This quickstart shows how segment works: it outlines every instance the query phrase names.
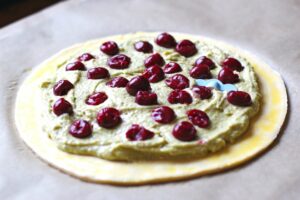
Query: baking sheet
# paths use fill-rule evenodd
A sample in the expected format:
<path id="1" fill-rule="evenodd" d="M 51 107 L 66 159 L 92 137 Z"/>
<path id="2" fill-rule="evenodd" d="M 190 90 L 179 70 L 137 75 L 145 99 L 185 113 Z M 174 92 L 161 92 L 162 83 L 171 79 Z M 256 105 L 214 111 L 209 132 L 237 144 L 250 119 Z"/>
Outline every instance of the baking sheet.
<path id="1" fill-rule="evenodd" d="M 139 0 L 73 0 L 63 2 L 0 30 L 0 139 L 0 199 L 127 199 L 206 199 L 299 199 L 300 177 L 300 145 L 299 100 L 300 58 L 300 28 L 299 24 L 300 14 L 300 1 L 292 0 L 255 0 L 251 1 L 193 0 L 188 1 L 170 0 L 145 1 Z M 128 33 L 136 31 L 170 31 L 197 34 L 223 40 L 251 52 L 256 55 L 282 74 L 288 89 L 290 109 L 283 133 L 271 149 L 253 161 L 240 167 L 226 172 L 185 181 L 163 184 L 129 187 L 121 187 L 83 182 L 61 173 L 39 160 L 23 143 L 17 134 L 12 113 L 17 89 L 19 85 L 33 67 L 60 50 L 73 44 L 91 39 L 114 34 Z"/>

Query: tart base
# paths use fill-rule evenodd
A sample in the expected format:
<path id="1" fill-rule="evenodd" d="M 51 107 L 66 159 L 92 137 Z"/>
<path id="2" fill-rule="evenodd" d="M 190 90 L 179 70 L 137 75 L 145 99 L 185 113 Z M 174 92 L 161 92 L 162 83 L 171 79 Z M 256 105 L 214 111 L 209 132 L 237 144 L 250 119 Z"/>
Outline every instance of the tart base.
<path id="1" fill-rule="evenodd" d="M 251 121 L 250 126 L 245 134 L 235 143 L 227 146 L 219 152 L 211 154 L 204 158 L 184 161 L 150 161 L 124 162 L 110 161 L 95 157 L 70 154 L 59 150 L 56 145 L 47 135 L 43 133 L 39 120 L 40 109 L 38 105 L 39 99 L 39 83 L 46 77 L 55 73 L 56 66 L 62 63 L 69 58 L 75 53 L 83 52 L 92 47 L 96 47 L 103 42 L 107 40 L 122 39 L 123 36 L 115 36 L 91 41 L 71 47 L 60 52 L 37 67 L 25 80 L 18 91 L 15 108 L 15 118 L 18 131 L 21 137 L 25 142 L 36 154 L 39 157 L 50 165 L 70 175 L 85 181 L 101 183 L 117 184 L 122 185 L 136 185 L 150 183 L 157 183 L 185 179 L 222 171 L 239 165 L 251 159 L 267 148 L 277 137 L 283 124 L 287 111 L 287 96 L 285 86 L 281 76 L 267 65 L 248 53 L 219 41 L 214 40 L 207 38 L 184 34 L 172 33 L 181 38 L 186 38 L 202 40 L 236 52 L 245 57 L 253 66 L 258 78 L 262 95 L 262 104 L 259 112 Z M 138 33 L 141 34 L 151 34 L 156 35 L 159 33 Z"/>

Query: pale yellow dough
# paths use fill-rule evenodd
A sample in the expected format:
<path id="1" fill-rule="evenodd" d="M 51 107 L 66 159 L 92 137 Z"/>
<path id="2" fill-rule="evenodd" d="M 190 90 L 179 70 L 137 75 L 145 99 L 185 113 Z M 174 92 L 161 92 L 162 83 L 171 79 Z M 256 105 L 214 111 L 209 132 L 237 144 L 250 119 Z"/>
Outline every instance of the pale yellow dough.
<path id="1" fill-rule="evenodd" d="M 41 128 L 39 120 L 40 109 L 38 105 L 39 99 L 39 83 L 46 77 L 55 73 L 57 66 L 75 54 L 83 53 L 88 49 L 99 46 L 103 41 L 120 39 L 123 36 L 115 36 L 87 42 L 83 44 L 79 44 L 60 52 L 56 55 L 43 63 L 35 69 L 23 83 L 20 88 L 16 100 L 15 115 L 17 127 L 20 135 L 26 143 L 38 156 L 51 165 L 66 173 L 86 181 L 129 185 L 132 184 L 142 184 L 156 182 L 162 182 L 181 179 L 198 176 L 223 170 L 240 164 L 250 159 L 268 147 L 276 138 L 284 121 L 287 111 L 287 98 L 286 91 L 283 80 L 278 73 L 273 70 L 266 64 L 260 61 L 252 55 L 218 41 L 196 36 L 176 33 L 177 38 L 182 39 L 186 38 L 198 40 L 204 40 L 209 43 L 237 52 L 251 62 L 258 77 L 260 84 L 260 88 L 263 99 L 260 112 L 251 122 L 250 127 L 247 132 L 241 139 L 234 144 L 227 147 L 219 152 L 200 159 L 188 161 L 175 161 L 171 162 L 163 161 L 118 162 L 105 160 L 95 157 L 75 155 L 64 152 L 58 149 L 55 143 L 44 134 Z M 157 35 L 159 33 L 144 33 Z"/>

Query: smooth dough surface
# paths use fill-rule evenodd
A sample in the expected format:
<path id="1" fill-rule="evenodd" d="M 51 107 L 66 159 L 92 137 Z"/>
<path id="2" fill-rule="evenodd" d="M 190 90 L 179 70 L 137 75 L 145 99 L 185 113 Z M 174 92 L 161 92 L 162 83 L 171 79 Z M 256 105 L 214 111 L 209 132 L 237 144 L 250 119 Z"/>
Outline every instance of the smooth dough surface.
<path id="1" fill-rule="evenodd" d="M 251 122 L 250 127 L 247 132 L 242 138 L 235 143 L 227 147 L 219 152 L 200 159 L 185 161 L 153 161 L 123 162 L 109 161 L 94 157 L 77 155 L 66 153 L 58 149 L 53 141 L 48 138 L 47 134 L 43 134 L 38 118 L 39 112 L 38 102 L 39 94 L 39 84 L 44 77 L 55 73 L 56 66 L 62 63 L 69 58 L 75 53 L 84 53 L 87 49 L 97 46 L 107 40 L 112 40 L 119 39 L 123 36 L 113 36 L 76 45 L 60 52 L 36 68 L 22 84 L 17 95 L 15 111 L 16 124 L 20 135 L 26 143 L 38 156 L 51 165 L 66 173 L 87 181 L 120 184 L 141 184 L 155 182 L 162 182 L 187 178 L 194 177 L 227 169 L 242 163 L 248 160 L 268 147 L 275 139 L 278 134 L 286 116 L 287 108 L 287 96 L 283 80 L 278 73 L 273 70 L 266 64 L 258 60 L 253 56 L 240 50 L 218 41 L 196 36 L 176 33 L 179 39 L 187 38 L 191 39 L 204 40 L 208 43 L 214 44 L 237 52 L 251 62 L 258 77 L 260 85 L 260 89 L 263 98 L 260 112 L 256 116 Z M 150 33 L 156 35 L 159 33 Z"/>

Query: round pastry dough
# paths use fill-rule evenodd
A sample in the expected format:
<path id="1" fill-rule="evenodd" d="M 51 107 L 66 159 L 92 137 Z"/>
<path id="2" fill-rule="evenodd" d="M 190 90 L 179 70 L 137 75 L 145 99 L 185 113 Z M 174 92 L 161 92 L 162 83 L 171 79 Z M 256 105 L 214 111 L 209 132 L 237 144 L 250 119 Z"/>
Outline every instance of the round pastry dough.
<path id="1" fill-rule="evenodd" d="M 123 36 L 113 36 L 76 45 L 60 52 L 36 68 L 22 84 L 17 95 L 15 111 L 15 117 L 18 130 L 21 137 L 26 143 L 38 156 L 51 165 L 66 173 L 86 181 L 128 185 L 170 181 L 194 177 L 227 169 L 242 163 L 250 159 L 267 148 L 276 138 L 284 121 L 287 111 L 287 96 L 285 86 L 283 81 L 279 74 L 273 70 L 266 64 L 260 61 L 252 55 L 221 42 L 207 38 L 190 35 L 176 33 L 172 33 L 179 39 L 190 38 L 188 39 L 203 40 L 208 43 L 237 52 L 251 63 L 258 77 L 260 85 L 260 89 L 263 98 L 260 111 L 251 122 L 250 126 L 246 134 L 233 144 L 228 146 L 220 151 L 203 158 L 185 161 L 153 161 L 121 162 L 104 160 L 96 157 L 71 154 L 62 151 L 57 148 L 55 143 L 44 134 L 40 125 L 39 108 L 38 104 L 39 98 L 39 84 L 45 77 L 55 73 L 56 69 L 55 67 L 71 57 L 75 54 L 82 53 L 91 48 L 95 47 L 107 40 L 120 40 Z M 150 34 L 157 35 L 160 33 L 139 33 L 142 34 Z"/>

